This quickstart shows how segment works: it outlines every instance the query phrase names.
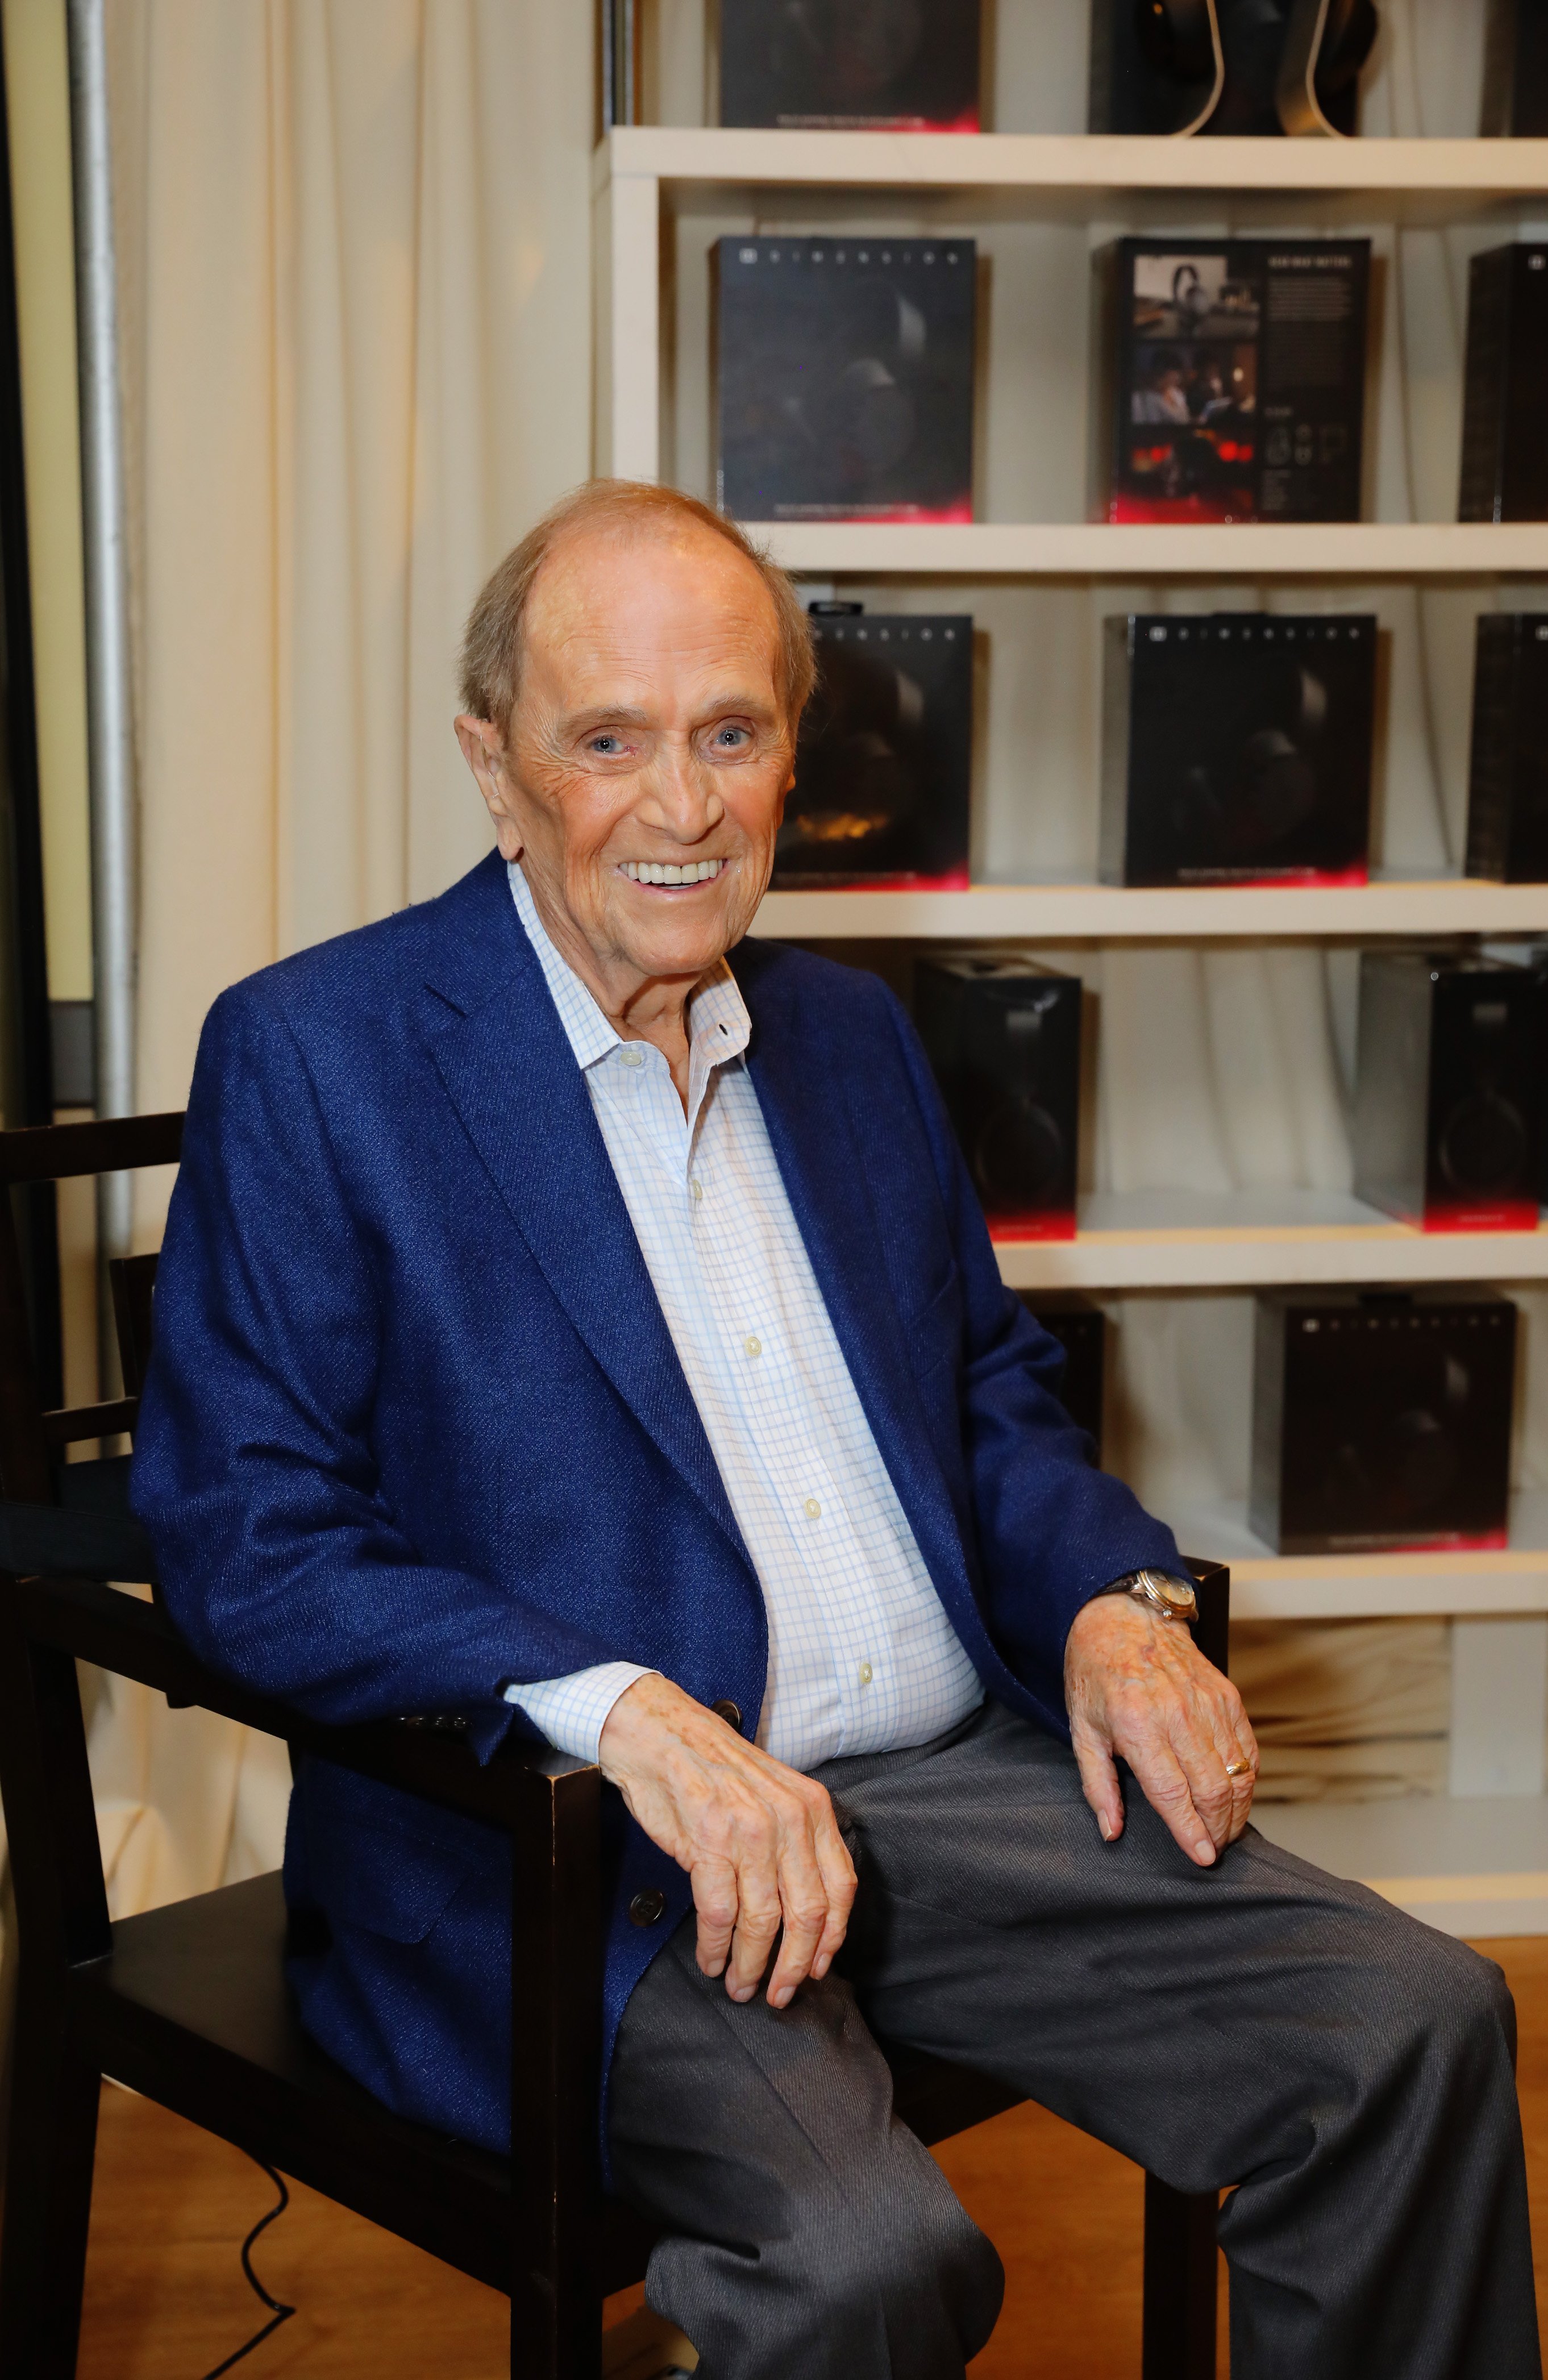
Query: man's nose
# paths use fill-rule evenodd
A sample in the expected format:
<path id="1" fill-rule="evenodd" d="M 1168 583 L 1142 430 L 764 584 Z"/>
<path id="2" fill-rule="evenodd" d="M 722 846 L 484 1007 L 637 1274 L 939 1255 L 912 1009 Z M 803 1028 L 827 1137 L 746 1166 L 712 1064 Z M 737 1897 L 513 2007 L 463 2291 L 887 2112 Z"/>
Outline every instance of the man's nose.
<path id="1" fill-rule="evenodd" d="M 645 824 L 659 826 L 684 840 L 695 839 L 718 823 L 724 814 L 724 802 L 713 782 L 712 771 L 695 751 L 687 738 L 662 740 L 638 813 Z"/>

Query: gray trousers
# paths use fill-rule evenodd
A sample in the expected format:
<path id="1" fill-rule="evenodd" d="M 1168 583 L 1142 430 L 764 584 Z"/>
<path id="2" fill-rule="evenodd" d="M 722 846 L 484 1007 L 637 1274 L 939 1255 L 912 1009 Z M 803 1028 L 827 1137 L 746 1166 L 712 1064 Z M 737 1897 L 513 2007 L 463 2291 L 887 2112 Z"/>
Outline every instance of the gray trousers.
<path id="1" fill-rule="evenodd" d="M 611 2140 L 618 2187 L 669 2231 L 651 2258 L 647 2296 L 698 2346 L 704 2380 L 950 2380 L 992 2331 L 1002 2296 L 1001 2265 L 927 2154 L 892 2115 L 889 2074 L 871 2032 L 995 2075 L 1188 2192 L 1238 2185 L 1220 2211 L 1219 2236 L 1229 2264 L 1232 2372 L 1240 2380 L 1533 2380 L 1541 2373 L 1521 2139 L 1513 2077 L 1514 2010 L 1497 1968 L 1355 1885 L 1332 1879 L 1251 1832 L 1207 1872 L 1187 1861 L 1131 1779 L 1121 1840 L 1103 1846 L 1067 1748 L 996 1706 L 930 1745 L 833 1762 L 817 1772 L 837 1802 L 861 1878 L 849 1939 L 835 1973 L 776 2014 L 761 1997 L 740 2007 L 696 1971 L 691 1922 L 663 1949 L 628 2005 L 614 2065 Z"/>

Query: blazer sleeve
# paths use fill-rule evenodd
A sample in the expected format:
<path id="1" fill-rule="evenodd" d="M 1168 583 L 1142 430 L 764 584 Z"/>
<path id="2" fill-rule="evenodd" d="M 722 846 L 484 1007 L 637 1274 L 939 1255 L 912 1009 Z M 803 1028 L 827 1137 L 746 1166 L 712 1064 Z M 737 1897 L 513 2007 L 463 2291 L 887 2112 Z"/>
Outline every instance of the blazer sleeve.
<path id="1" fill-rule="evenodd" d="M 481 1753 L 491 1751 L 514 1718 L 502 1689 L 511 1678 L 556 1678 L 608 1662 L 619 1650 L 524 1600 L 511 1584 L 419 1559 L 383 1500 L 370 1445 L 381 1318 L 367 1239 L 343 1186 L 311 1077 L 287 1022 L 251 985 L 218 1001 L 201 1036 L 176 1184 L 157 1274 L 155 1339 L 136 1438 L 130 1500 L 156 1546 L 166 1608 L 195 1651 L 221 1672 L 333 1723 L 419 1712 L 464 1715 Z"/>
<path id="2" fill-rule="evenodd" d="M 989 1630 L 1002 1657 L 1058 1725 L 1063 1720 L 1063 1658 L 1069 1630 L 1082 1606 L 1112 1582 L 1138 1568 L 1183 1569 L 1172 1531 L 1146 1512 L 1128 1486 L 1094 1466 L 1094 1450 L 1058 1401 L 1066 1354 L 1002 1282 L 987 1225 L 924 1049 L 901 1004 L 888 991 L 893 1026 L 925 1130 L 960 1273 L 964 1316 L 961 1365 L 961 1431 L 972 1527 Z"/>

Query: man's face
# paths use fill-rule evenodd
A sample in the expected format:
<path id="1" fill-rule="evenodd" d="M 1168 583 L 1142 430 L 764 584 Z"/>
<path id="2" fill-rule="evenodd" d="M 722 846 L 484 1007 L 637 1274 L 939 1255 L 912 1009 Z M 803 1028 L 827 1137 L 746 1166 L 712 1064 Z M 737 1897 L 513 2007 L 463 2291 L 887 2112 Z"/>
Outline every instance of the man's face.
<path id="1" fill-rule="evenodd" d="M 522 860 L 546 926 L 568 956 L 580 940 L 615 1009 L 646 979 L 699 976 L 745 933 L 768 883 L 784 797 L 792 781 L 793 737 L 777 692 L 778 632 L 773 606 L 758 575 L 713 532 L 688 528 L 625 543 L 601 531 L 580 531 L 561 544 L 542 568 L 528 608 L 520 697 L 503 757 L 490 723 L 459 720 L 459 734 L 492 813 L 502 855 Z"/>

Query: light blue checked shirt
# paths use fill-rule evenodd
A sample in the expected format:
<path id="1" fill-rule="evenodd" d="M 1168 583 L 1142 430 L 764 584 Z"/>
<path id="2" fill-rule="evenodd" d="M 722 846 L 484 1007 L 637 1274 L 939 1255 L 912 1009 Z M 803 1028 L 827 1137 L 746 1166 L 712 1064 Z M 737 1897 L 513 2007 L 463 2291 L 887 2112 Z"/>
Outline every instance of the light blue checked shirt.
<path id="1" fill-rule="evenodd" d="M 587 1085 L 655 1290 L 764 1595 L 768 1632 L 768 1681 L 757 1740 L 774 1757 L 804 1771 L 830 1757 L 913 1745 L 950 1727 L 979 1705 L 984 1689 L 936 1594 L 866 1421 L 785 1192 L 744 1057 L 751 1022 L 732 974 L 723 960 L 694 992 L 689 1008 L 690 1080 L 687 1115 L 659 1050 L 621 1038 L 546 935 L 520 866 L 507 868 L 514 899 Z M 647 1670 L 620 1662 L 506 1692 L 557 1750 L 595 1760 L 603 1724 L 616 1698 Z"/>

